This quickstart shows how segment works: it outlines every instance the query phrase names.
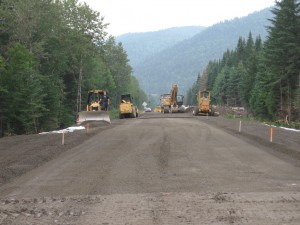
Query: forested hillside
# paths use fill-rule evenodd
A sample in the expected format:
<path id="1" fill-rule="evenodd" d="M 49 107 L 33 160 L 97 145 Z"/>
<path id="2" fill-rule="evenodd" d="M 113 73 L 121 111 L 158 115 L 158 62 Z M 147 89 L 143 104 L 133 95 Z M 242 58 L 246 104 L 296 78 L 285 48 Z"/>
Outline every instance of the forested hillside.
<path id="1" fill-rule="evenodd" d="M 134 68 L 140 63 L 144 61 L 149 57 L 177 44 L 177 43 L 189 38 L 199 33 L 205 29 L 204 27 L 196 26 L 189 26 L 185 27 L 176 27 L 158 31 L 138 33 L 130 33 L 115 37 L 117 42 L 121 42 L 128 55 L 130 59 L 130 65 Z"/>
<path id="2" fill-rule="evenodd" d="M 165 92 L 169 92 L 173 83 L 177 83 L 179 87 L 179 91 L 183 94 L 191 87 L 198 74 L 202 72 L 209 60 L 221 58 L 223 53 L 228 49 L 234 49 L 239 36 L 247 37 L 250 31 L 255 36 L 260 35 L 263 40 L 266 38 L 266 26 L 270 24 L 267 18 L 271 18 L 272 15 L 269 8 L 258 12 L 256 12 L 246 17 L 236 19 L 229 21 L 225 21 L 208 28 L 197 34 L 191 38 L 183 41 L 156 54 L 149 57 L 138 65 L 133 67 L 134 73 L 140 82 L 142 88 L 149 94 L 160 94 Z M 123 45 L 125 50 L 127 49 L 126 45 Z M 130 52 L 128 54 L 130 59 L 131 57 Z"/>
<path id="3" fill-rule="evenodd" d="M 206 69 L 189 91 L 187 97 L 190 103 L 195 103 L 195 95 L 197 91 L 207 88 L 212 91 L 212 95 L 216 104 L 233 107 L 245 107 L 249 114 L 262 119 L 283 121 L 294 127 L 299 128 L 300 116 L 300 16 L 300 0 L 284 0 L 277 3 L 272 12 L 274 16 L 268 29 L 268 37 L 264 44 L 259 36 L 254 38 L 249 34 L 247 38 L 240 37 L 234 50 L 229 50 L 225 52 L 220 60 L 211 60 L 206 67 Z M 291 121 L 298 122 L 293 124 Z"/>
<path id="4" fill-rule="evenodd" d="M 134 97 L 138 105 L 146 99 L 146 95 L 140 88 L 137 80 L 132 74 L 132 69 L 128 62 L 128 57 L 122 46 L 118 44 L 106 31 L 107 25 L 99 12 L 93 11 L 87 4 L 79 4 L 77 0 L 62 0 L 58 1 L 38 0 L 0 0 L 0 135 L 31 133 L 59 128 L 74 124 L 76 112 L 81 110 L 86 102 L 87 93 L 88 89 L 102 89 L 108 91 L 111 101 L 111 108 L 117 107 L 120 95 L 129 91 Z"/>

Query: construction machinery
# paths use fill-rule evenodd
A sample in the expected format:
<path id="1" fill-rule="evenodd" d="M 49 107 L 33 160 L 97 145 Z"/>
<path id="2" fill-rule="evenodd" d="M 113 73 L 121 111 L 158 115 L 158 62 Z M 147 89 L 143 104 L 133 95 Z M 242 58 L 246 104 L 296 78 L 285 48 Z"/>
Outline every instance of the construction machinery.
<path id="1" fill-rule="evenodd" d="M 171 93 L 170 104 L 171 102 L 171 107 L 170 111 L 171 113 L 184 112 L 183 102 L 184 96 L 182 95 L 178 95 L 178 86 L 175 84 L 172 85 Z"/>
<path id="2" fill-rule="evenodd" d="M 123 94 L 125 95 L 121 95 L 121 101 L 119 107 L 119 117 L 120 119 L 127 118 L 134 118 L 138 117 L 138 109 L 136 105 L 134 105 L 133 101 L 133 97 L 129 94 Z"/>
<path id="3" fill-rule="evenodd" d="M 171 109 L 171 94 L 162 94 L 160 98 L 161 113 L 169 113 Z"/>
<path id="4" fill-rule="evenodd" d="M 161 113 L 162 111 L 160 104 L 159 106 L 156 106 L 154 110 L 154 112 L 156 112 Z"/>
<path id="5" fill-rule="evenodd" d="M 77 124 L 81 124 L 85 122 L 92 121 L 105 121 L 109 123 L 110 123 L 110 119 L 108 110 L 109 102 L 109 97 L 107 96 L 107 92 L 102 90 L 89 90 L 88 95 L 86 107 L 86 111 L 84 111 L 78 112 L 77 117 Z"/>
<path id="6" fill-rule="evenodd" d="M 193 111 L 193 115 L 204 115 L 213 116 L 216 114 L 215 109 L 216 108 L 212 106 L 211 101 L 211 92 L 205 89 L 206 90 L 200 91 L 197 94 L 197 99 L 198 105 L 196 106 L 195 107 Z"/>

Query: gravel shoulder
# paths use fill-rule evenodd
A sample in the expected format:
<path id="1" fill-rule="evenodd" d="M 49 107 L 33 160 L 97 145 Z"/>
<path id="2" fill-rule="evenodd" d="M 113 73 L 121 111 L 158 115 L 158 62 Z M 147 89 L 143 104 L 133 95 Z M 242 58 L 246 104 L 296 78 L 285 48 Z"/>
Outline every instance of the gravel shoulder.
<path id="1" fill-rule="evenodd" d="M 64 143 L 63 145 L 62 133 L 51 133 L 28 135 L 9 136 L 9 137 L 0 138 L 0 186 L 8 182 L 12 179 L 18 177 L 35 168 L 40 166 L 49 161 L 54 159 L 64 152 L 69 150 L 82 143 L 92 137 L 97 133 L 110 128 L 112 125 L 105 123 L 99 123 L 95 124 L 90 124 L 89 130 L 79 130 L 72 132 L 64 133 Z"/>
<path id="2" fill-rule="evenodd" d="M 236 119 L 229 119 L 222 117 L 201 117 L 201 121 L 209 124 L 224 130 L 234 135 L 237 135 L 244 140 L 257 143 L 257 145 L 261 145 L 267 147 L 269 150 L 269 152 L 281 158 L 284 158 L 295 161 L 295 163 L 299 163 L 300 159 L 300 131 L 291 130 L 267 125 L 260 122 L 254 121 L 248 121 Z M 273 129 L 272 142 L 270 140 L 270 131 L 271 127 Z"/>

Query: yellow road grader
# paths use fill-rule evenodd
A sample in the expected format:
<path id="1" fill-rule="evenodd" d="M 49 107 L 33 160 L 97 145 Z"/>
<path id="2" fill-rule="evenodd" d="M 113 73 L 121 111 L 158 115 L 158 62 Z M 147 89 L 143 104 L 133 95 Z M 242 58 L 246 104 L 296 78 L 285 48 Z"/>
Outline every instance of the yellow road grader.
<path id="1" fill-rule="evenodd" d="M 197 106 L 195 106 L 193 111 L 193 115 L 197 116 L 198 115 L 205 115 L 212 116 L 216 116 L 219 114 L 216 112 L 216 108 L 211 103 L 211 92 L 207 90 L 202 90 L 204 91 L 199 91 L 197 94 Z"/>

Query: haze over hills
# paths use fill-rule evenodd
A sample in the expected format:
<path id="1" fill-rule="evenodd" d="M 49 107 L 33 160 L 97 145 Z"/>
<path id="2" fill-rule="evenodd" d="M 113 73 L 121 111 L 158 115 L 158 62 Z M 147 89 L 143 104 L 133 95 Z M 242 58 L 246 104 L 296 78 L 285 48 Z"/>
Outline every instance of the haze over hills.
<path id="1" fill-rule="evenodd" d="M 180 93 L 184 94 L 192 85 L 196 81 L 198 74 L 204 70 L 210 60 L 217 60 L 221 58 L 223 54 L 227 49 L 232 50 L 236 47 L 239 37 L 248 38 L 249 32 L 251 32 L 254 40 L 259 34 L 264 41 L 267 35 L 266 27 L 271 24 L 268 19 L 272 18 L 271 7 L 261 11 L 253 13 L 245 17 L 235 19 L 219 23 L 205 29 L 200 27 L 199 32 L 195 32 L 195 34 L 189 33 L 191 36 L 182 40 L 174 38 L 173 43 L 169 37 L 175 34 L 167 33 L 173 30 L 164 30 L 163 37 L 160 32 L 151 32 L 143 33 L 143 38 L 139 39 L 139 33 L 116 38 L 117 42 L 121 42 L 129 57 L 131 66 L 133 67 L 134 75 L 139 81 L 142 89 L 148 94 L 154 94 L 159 95 L 163 93 L 169 93 L 173 83 L 178 84 Z M 168 41 L 168 44 L 164 45 L 164 35 Z M 184 33 L 184 28 L 180 31 Z M 151 41 L 154 45 L 150 45 Z"/>
<path id="2" fill-rule="evenodd" d="M 156 31 L 151 32 L 135 33 L 130 33 L 126 34 L 116 37 L 116 42 L 122 42 L 125 49 L 129 57 L 131 66 L 134 68 L 144 61 L 145 59 L 166 49 L 173 46 L 177 43 L 190 38 L 199 33 L 205 29 L 205 27 L 197 26 L 188 26 L 184 27 L 177 27 Z"/>

